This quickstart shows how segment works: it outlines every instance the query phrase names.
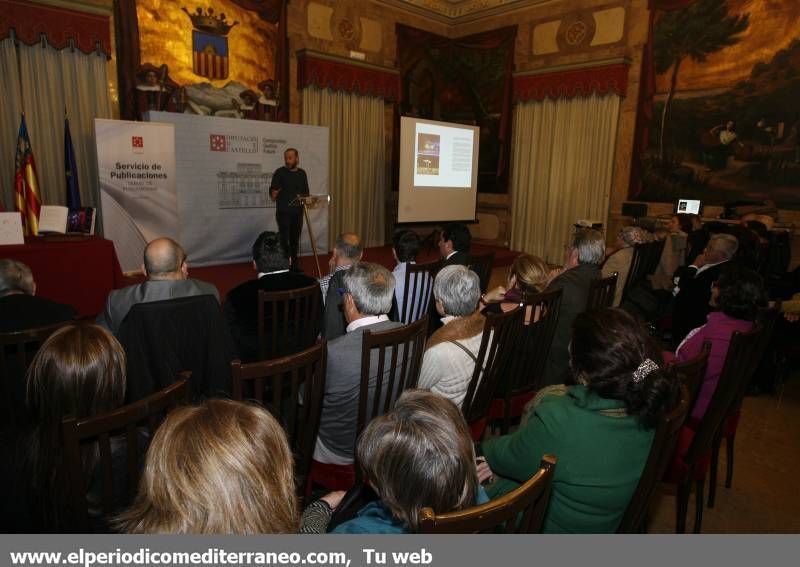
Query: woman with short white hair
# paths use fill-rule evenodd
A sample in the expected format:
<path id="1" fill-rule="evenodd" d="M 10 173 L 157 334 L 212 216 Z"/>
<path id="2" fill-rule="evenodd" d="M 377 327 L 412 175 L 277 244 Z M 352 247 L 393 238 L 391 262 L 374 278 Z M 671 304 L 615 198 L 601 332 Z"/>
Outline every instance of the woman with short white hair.
<path id="1" fill-rule="evenodd" d="M 481 342 L 485 319 L 477 308 L 481 293 L 479 277 L 475 272 L 462 265 L 452 265 L 442 269 L 435 278 L 433 292 L 437 310 L 442 317 L 443 326 L 432 335 L 427 344 L 418 383 L 419 388 L 428 389 L 452 401 L 460 407 L 466 394 L 475 366 Z"/>

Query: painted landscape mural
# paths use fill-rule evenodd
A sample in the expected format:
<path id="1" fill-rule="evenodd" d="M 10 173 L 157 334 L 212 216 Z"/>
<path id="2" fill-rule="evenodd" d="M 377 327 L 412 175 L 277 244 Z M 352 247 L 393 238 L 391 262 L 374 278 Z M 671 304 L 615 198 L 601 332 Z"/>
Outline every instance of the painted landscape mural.
<path id="1" fill-rule="evenodd" d="M 696 0 L 683 8 L 658 15 L 654 26 L 653 58 L 656 75 L 656 87 L 647 149 L 642 160 L 642 193 L 636 196 L 637 200 L 671 202 L 681 197 L 698 198 L 709 204 L 722 204 L 727 202 L 772 200 L 778 208 L 800 209 L 800 0 Z"/>

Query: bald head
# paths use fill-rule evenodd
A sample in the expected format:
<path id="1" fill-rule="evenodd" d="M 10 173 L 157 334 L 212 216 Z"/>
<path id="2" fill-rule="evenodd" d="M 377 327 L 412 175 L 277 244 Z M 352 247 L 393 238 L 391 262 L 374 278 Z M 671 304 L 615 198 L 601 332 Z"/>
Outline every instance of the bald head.
<path id="1" fill-rule="evenodd" d="M 159 238 L 150 242 L 145 248 L 143 268 L 144 274 L 149 280 L 166 280 L 183 279 L 187 278 L 186 254 L 178 243 L 169 238 Z"/>
<path id="2" fill-rule="evenodd" d="M 360 260 L 363 252 L 361 246 L 360 237 L 354 233 L 341 233 L 336 241 L 334 251 L 338 265 L 349 265 Z"/>

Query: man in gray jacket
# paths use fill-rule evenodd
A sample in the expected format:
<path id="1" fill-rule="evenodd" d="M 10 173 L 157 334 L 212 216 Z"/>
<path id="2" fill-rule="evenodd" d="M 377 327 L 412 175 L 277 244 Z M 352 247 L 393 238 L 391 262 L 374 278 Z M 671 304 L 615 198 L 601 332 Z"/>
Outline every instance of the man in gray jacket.
<path id="1" fill-rule="evenodd" d="M 360 261 L 343 273 L 343 310 L 347 323 L 346 334 L 328 342 L 327 375 L 318 437 L 313 459 L 323 463 L 342 465 L 352 464 L 354 459 L 353 451 L 355 446 L 361 373 L 362 336 L 365 330 L 382 331 L 403 326 L 388 319 L 388 314 L 391 309 L 395 285 L 394 276 L 385 268 L 380 265 Z M 397 366 L 401 368 L 405 352 L 398 354 Z M 371 368 L 377 367 L 377 350 L 371 362 Z M 374 388 L 376 378 L 371 376 L 370 389 Z"/>
<path id="2" fill-rule="evenodd" d="M 97 323 L 117 334 L 119 327 L 132 306 L 139 303 L 158 301 L 190 296 L 211 295 L 219 302 L 218 290 L 212 284 L 188 278 L 188 266 L 185 252 L 179 244 L 170 238 L 159 238 L 152 241 L 145 247 L 143 264 L 140 269 L 148 281 L 113 291 L 108 296 L 105 309 L 97 318 Z"/>

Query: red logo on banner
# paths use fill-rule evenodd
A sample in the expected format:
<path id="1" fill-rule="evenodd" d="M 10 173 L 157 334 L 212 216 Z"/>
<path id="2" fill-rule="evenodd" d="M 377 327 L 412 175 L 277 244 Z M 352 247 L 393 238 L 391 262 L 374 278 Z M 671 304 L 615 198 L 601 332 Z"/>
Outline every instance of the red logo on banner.
<path id="1" fill-rule="evenodd" d="M 212 151 L 225 152 L 227 148 L 226 138 L 224 135 L 210 134 L 210 150 Z"/>
<path id="2" fill-rule="evenodd" d="M 132 147 L 135 148 L 143 148 L 143 138 L 139 136 L 133 136 L 132 139 Z"/>

